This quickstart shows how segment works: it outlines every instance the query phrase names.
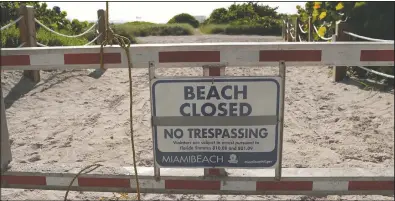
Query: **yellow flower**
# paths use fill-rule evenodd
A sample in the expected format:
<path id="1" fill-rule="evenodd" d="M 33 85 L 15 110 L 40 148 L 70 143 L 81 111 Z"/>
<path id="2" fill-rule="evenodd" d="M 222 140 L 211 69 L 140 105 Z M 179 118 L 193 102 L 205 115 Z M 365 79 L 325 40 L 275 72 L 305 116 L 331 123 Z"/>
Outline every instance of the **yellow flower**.
<path id="1" fill-rule="evenodd" d="M 343 3 L 341 2 L 339 2 L 336 7 L 336 10 L 342 10 L 344 7 Z"/>
<path id="2" fill-rule="evenodd" d="M 326 13 L 324 10 L 319 16 L 319 17 L 321 20 L 325 18 L 327 14 Z"/>
<path id="3" fill-rule="evenodd" d="M 327 30 L 326 31 L 326 27 L 322 26 L 318 29 L 318 35 L 322 37 L 324 37 Z"/>

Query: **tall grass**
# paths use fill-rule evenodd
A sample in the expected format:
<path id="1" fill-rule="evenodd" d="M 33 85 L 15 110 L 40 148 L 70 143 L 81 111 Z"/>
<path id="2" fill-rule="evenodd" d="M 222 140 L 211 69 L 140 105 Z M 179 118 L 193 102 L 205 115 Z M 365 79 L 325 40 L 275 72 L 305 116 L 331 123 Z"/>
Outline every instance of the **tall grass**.
<path id="1" fill-rule="evenodd" d="M 48 31 L 43 29 L 39 29 L 36 36 L 37 42 L 38 42 L 47 46 L 80 46 L 88 43 L 89 42 L 87 38 L 82 37 L 76 38 L 69 38 L 61 36 L 59 36 Z M 17 47 L 22 43 L 20 40 L 20 34 L 18 29 L 14 26 L 2 31 L 1 34 L 1 47 L 4 48 L 8 48 Z M 64 32 L 63 32 L 65 34 L 69 34 Z"/>
<path id="2" fill-rule="evenodd" d="M 216 24 L 210 24 L 206 25 L 202 25 L 200 28 L 201 33 L 210 34 L 218 34 L 237 35 L 270 35 L 277 36 L 281 35 L 281 28 L 268 28 L 264 25 L 236 25 Z"/>
<path id="3" fill-rule="evenodd" d="M 113 25 L 113 29 L 115 33 L 128 37 L 151 36 L 168 36 L 172 35 L 176 36 L 183 35 L 193 35 L 194 31 L 194 29 L 191 25 L 187 24 L 156 24 L 144 22 L 140 23 L 136 22 L 128 22 L 130 23 L 118 24 Z"/>

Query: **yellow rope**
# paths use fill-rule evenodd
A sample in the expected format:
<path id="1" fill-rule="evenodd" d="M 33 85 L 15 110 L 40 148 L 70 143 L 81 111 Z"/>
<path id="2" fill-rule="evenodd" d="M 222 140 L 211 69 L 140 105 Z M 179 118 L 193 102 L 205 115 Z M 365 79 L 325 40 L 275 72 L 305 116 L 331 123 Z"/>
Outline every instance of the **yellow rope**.
<path id="1" fill-rule="evenodd" d="M 106 3 L 106 23 L 105 40 L 102 42 L 100 50 L 100 68 L 104 71 L 103 54 L 104 52 L 102 48 L 108 44 L 112 44 L 114 39 L 120 46 L 120 47 L 124 49 L 127 57 L 127 61 L 129 73 L 129 82 L 130 104 L 130 120 L 131 140 L 133 163 L 135 176 L 136 186 L 137 200 L 140 201 L 140 189 L 138 175 L 136 162 L 136 158 L 134 142 L 133 120 L 132 109 L 133 109 L 132 100 L 133 102 L 132 95 L 132 77 L 131 68 L 132 68 L 129 50 L 131 41 L 126 37 L 116 34 L 113 31 L 110 27 L 109 20 L 109 5 L 107 0 Z M 70 184 L 68 190 L 73 182 L 78 176 L 83 171 L 90 167 L 95 166 L 99 166 L 96 164 L 92 164 L 94 165 L 87 166 L 76 175 Z M 68 189 L 65 196 L 65 200 L 67 199 Z"/>
<path id="2" fill-rule="evenodd" d="M 100 51 L 101 55 L 100 59 L 101 69 L 104 69 L 103 58 L 103 47 L 107 45 L 108 43 L 112 44 L 112 41 L 115 40 L 120 46 L 120 47 L 124 49 L 127 57 L 128 70 L 129 74 L 129 82 L 130 104 L 130 122 L 131 138 L 131 142 L 133 159 L 133 163 L 136 183 L 137 199 L 139 201 L 140 201 L 140 190 L 136 162 L 136 158 L 134 142 L 134 138 L 133 123 L 132 124 L 133 118 L 132 111 L 133 107 L 132 102 L 132 75 L 131 70 L 132 66 L 130 56 L 129 50 L 131 41 L 126 37 L 116 34 L 113 31 L 110 27 L 109 16 L 109 4 L 107 0 L 106 2 L 106 30 L 105 39 L 101 45 L 101 47 Z"/>

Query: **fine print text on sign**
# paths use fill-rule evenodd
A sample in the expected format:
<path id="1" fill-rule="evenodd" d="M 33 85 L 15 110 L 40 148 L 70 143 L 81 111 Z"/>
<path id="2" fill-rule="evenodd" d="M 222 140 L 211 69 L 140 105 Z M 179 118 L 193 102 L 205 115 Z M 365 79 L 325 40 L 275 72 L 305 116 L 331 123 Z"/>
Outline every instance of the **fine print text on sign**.
<path id="1" fill-rule="evenodd" d="M 278 153 L 278 122 L 280 98 L 280 77 L 265 77 L 231 78 L 178 78 L 154 79 L 152 83 L 152 107 L 155 155 L 156 163 L 161 167 L 205 167 L 270 168 L 276 166 Z"/>

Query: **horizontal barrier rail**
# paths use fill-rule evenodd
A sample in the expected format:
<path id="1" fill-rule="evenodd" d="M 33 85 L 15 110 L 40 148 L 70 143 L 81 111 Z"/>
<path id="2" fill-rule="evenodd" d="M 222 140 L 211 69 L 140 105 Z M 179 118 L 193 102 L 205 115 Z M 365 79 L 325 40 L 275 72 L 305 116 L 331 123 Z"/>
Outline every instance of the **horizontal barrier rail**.
<path id="1" fill-rule="evenodd" d="M 285 61 L 288 66 L 394 66 L 394 42 L 382 42 L 378 43 L 366 42 L 335 42 L 337 43 L 319 42 L 312 43 L 306 42 L 298 42 L 268 43 L 194 43 L 172 44 L 149 44 L 131 45 L 130 51 L 133 68 L 148 68 L 150 62 L 154 62 L 156 67 L 197 67 L 217 65 L 224 65 L 228 67 L 255 66 L 260 66 L 264 65 L 273 66 L 277 66 L 279 61 Z M 100 68 L 100 46 L 80 47 L 73 47 L 35 47 L 19 49 L 15 48 L 7 48 L 1 49 L 1 65 L 4 70 L 26 70 L 67 69 L 96 69 Z M 104 62 L 106 68 L 127 68 L 126 63 L 127 59 L 123 49 L 118 46 L 104 47 Z"/>
<path id="2" fill-rule="evenodd" d="M 223 194 L 265 194 L 288 195 L 330 195 L 334 194 L 338 195 L 353 194 L 351 195 L 367 194 L 394 195 L 394 170 L 391 168 L 372 168 L 368 169 L 356 168 L 282 168 L 283 174 L 281 181 L 274 181 L 274 169 L 249 170 L 227 169 L 228 177 L 216 177 L 204 176 L 203 171 L 196 171 L 196 168 L 190 169 L 186 168 L 180 169 L 161 168 L 161 180 L 156 181 L 154 177 L 154 169 L 150 167 L 138 167 L 141 192 L 146 193 L 193 193 L 216 194 L 220 192 Z M 49 173 L 44 170 L 66 172 L 58 167 L 30 167 L 26 166 L 18 169 L 18 171 L 9 171 L 2 174 L 2 188 L 26 188 L 52 190 L 67 190 L 70 183 L 77 174 L 71 173 Z M 126 167 L 122 168 L 114 167 L 107 167 L 103 166 L 87 174 L 81 174 L 74 181 L 70 189 L 74 191 L 128 192 L 136 192 L 133 174 L 132 167 Z M 41 172 L 29 172 L 35 170 L 41 170 Z"/>

